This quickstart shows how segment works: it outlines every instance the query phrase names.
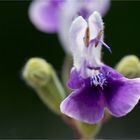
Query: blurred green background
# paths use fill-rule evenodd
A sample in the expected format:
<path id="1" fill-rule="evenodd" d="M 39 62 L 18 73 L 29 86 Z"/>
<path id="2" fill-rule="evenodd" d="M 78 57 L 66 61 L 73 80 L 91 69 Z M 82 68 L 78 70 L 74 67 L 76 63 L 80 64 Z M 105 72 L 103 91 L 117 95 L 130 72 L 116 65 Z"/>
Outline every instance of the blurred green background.
<path id="1" fill-rule="evenodd" d="M 61 120 L 61 119 L 49 111 L 39 99 L 33 90 L 26 86 L 24 82 L 21 77 L 21 72 L 24 65 L 27 60 L 32 57 L 42 57 L 54 65 L 59 75 L 60 74 L 64 56 L 64 52 L 62 48 L 56 35 L 51 35 L 47 34 L 37 31 L 33 25 L 29 21 L 27 12 L 30 1 L 0 1 L 0 62 L 0 74 L 1 72 L 0 82 L 0 139 L 5 138 L 11 138 L 15 139 L 24 138 L 68 138 L 74 138 L 71 129 L 66 126 Z M 108 65 L 114 66 L 124 55 L 131 54 L 135 54 L 140 57 L 140 42 L 139 44 L 140 36 L 140 1 L 112 1 L 112 4 L 110 10 L 104 19 L 106 28 L 105 29 L 105 40 L 113 50 L 113 54 L 111 56 L 104 48 L 104 60 Z M 140 102 L 132 112 L 125 117 L 117 119 L 118 118 L 113 118 L 111 121 L 104 125 L 98 137 L 101 138 L 140 138 Z"/>

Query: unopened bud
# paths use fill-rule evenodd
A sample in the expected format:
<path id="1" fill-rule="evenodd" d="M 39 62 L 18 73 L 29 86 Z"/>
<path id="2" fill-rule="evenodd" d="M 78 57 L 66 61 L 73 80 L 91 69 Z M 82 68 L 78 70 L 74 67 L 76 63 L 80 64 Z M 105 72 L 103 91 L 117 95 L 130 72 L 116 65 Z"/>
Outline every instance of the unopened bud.
<path id="1" fill-rule="evenodd" d="M 24 68 L 23 71 L 23 77 L 24 79 L 27 83 L 30 86 L 35 90 L 40 98 L 45 104 L 48 107 L 54 112 L 58 114 L 60 114 L 60 107 L 59 107 L 61 102 L 65 97 L 65 93 L 63 88 L 52 66 L 43 59 L 39 58 L 31 58 L 27 63 Z"/>
<path id="2" fill-rule="evenodd" d="M 130 55 L 123 57 L 117 65 L 116 68 L 116 70 L 122 74 L 126 77 L 132 79 L 130 78 L 135 78 L 140 77 L 140 63 L 138 58 L 134 55 Z"/>

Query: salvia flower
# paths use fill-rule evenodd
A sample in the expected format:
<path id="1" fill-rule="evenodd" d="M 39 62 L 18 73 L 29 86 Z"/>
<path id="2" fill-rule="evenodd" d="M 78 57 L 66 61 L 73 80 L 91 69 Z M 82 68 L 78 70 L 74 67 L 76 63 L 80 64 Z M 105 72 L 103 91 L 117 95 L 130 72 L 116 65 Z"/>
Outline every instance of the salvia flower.
<path id="1" fill-rule="evenodd" d="M 101 15 L 105 15 L 109 8 L 110 2 L 110 0 L 66 0 L 34 0 L 31 4 L 29 8 L 29 17 L 32 22 L 35 26 L 35 27 L 44 32 L 51 33 L 56 33 L 58 32 L 60 39 L 63 45 L 65 50 L 69 53 L 70 51 L 68 39 L 69 32 L 69 28 L 74 18 L 80 15 L 85 18 L 86 18 L 95 10 L 101 13 Z"/>
<path id="2" fill-rule="evenodd" d="M 97 123 L 103 118 L 105 109 L 111 114 L 116 117 L 120 117 L 125 115 L 131 111 L 138 102 L 140 98 L 140 78 L 132 79 L 128 79 L 116 71 L 112 68 L 106 65 L 101 62 L 101 46 L 105 47 L 111 52 L 110 48 L 103 41 L 103 37 L 104 25 L 101 17 L 98 12 L 94 12 L 88 19 L 87 22 L 80 16 L 75 19 L 72 24 L 70 29 L 70 33 L 71 49 L 73 54 L 74 64 L 73 68 L 71 69 L 70 78 L 68 82 L 69 87 L 75 91 L 71 94 L 62 102 L 60 106 L 61 112 L 71 117 L 80 121 L 88 123 L 93 124 Z"/>

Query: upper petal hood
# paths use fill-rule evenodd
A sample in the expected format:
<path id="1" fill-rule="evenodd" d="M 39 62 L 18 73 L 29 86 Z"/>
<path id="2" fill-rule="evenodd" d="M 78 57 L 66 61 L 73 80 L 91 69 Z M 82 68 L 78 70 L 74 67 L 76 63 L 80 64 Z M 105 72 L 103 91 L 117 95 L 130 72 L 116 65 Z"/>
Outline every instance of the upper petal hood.
<path id="1" fill-rule="evenodd" d="M 70 50 L 71 45 L 69 40 L 68 42 L 69 34 L 69 30 L 71 23 L 76 17 L 80 15 L 81 16 L 86 19 L 95 11 L 97 11 L 103 16 L 105 15 L 109 8 L 110 4 L 110 0 L 78 0 L 80 1 L 73 0 L 69 0 L 65 3 L 64 8 L 64 9 L 60 14 L 60 22 L 59 33 L 59 37 L 61 41 L 66 52 L 71 54 L 71 48 Z M 85 16 L 86 13 L 86 18 Z"/>
<path id="2" fill-rule="evenodd" d="M 86 48 L 84 43 L 84 39 L 87 27 L 87 22 L 80 16 L 74 20 L 71 26 L 70 31 L 70 39 L 71 47 L 71 51 L 73 55 L 74 61 L 74 66 L 78 69 L 79 69 L 84 61 L 84 59 L 86 54 L 85 50 L 86 52 Z"/>
<path id="3" fill-rule="evenodd" d="M 93 12 L 93 14 L 89 17 L 88 21 L 84 20 L 81 16 L 77 17 L 72 23 L 70 30 L 70 37 L 71 51 L 73 55 L 74 61 L 74 66 L 78 69 L 80 69 L 83 64 L 87 62 L 89 63 L 86 65 L 93 66 L 97 66 L 101 64 L 101 46 L 102 44 L 98 41 L 102 40 L 103 42 L 103 31 L 104 27 L 103 22 L 101 16 L 98 12 Z M 93 43 L 90 42 L 93 41 Z"/>
<path id="4" fill-rule="evenodd" d="M 94 11 L 96 12 L 93 12 L 91 16 L 88 19 L 89 29 L 90 41 L 95 39 L 98 38 L 99 35 L 99 40 L 103 41 L 103 40 L 104 24 L 101 16 L 98 12 Z M 92 65 L 92 63 L 97 64 L 97 65 L 101 64 L 101 51 L 102 45 L 99 41 L 98 44 L 99 45 L 95 46 L 96 44 L 96 40 L 95 43 L 92 44 L 92 42 L 88 49 L 87 58 L 89 63 Z"/>

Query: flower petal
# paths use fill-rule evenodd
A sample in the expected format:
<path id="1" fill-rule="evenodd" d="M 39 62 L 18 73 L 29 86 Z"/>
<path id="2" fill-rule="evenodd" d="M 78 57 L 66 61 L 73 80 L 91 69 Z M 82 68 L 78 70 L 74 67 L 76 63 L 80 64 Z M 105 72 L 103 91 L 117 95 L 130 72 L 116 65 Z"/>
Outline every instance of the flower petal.
<path id="1" fill-rule="evenodd" d="M 101 16 L 96 10 L 95 13 L 94 11 L 92 15 L 91 13 L 91 15 L 88 19 L 89 26 L 90 36 L 90 40 L 91 40 L 97 37 L 101 30 L 102 32 L 104 29 L 104 24 Z"/>
<path id="2" fill-rule="evenodd" d="M 99 35 L 99 40 L 103 40 L 103 34 L 104 26 L 101 15 L 96 11 L 88 18 L 89 29 L 90 39 L 90 41 L 96 39 Z M 91 62 L 91 65 L 95 64 L 100 65 L 101 61 L 101 48 L 102 44 L 100 42 L 96 45 L 98 46 L 95 46 L 96 42 L 95 43 L 91 43 L 92 45 L 91 47 L 91 44 L 88 48 L 87 58 L 89 62 L 90 64 Z"/>
<path id="3" fill-rule="evenodd" d="M 70 77 L 69 81 L 67 83 L 68 87 L 72 89 L 77 89 L 81 87 L 83 83 L 83 80 L 81 76 L 80 77 L 80 73 L 76 70 L 77 69 L 73 67 L 71 70 Z"/>
<path id="4" fill-rule="evenodd" d="M 92 124 L 98 123 L 103 117 L 104 109 L 104 99 L 101 92 L 99 92 L 97 88 L 92 88 L 88 87 L 90 88 L 82 88 L 77 90 L 69 96 L 62 102 L 60 106 L 61 112 L 71 117 L 80 121 Z"/>
<path id="5" fill-rule="evenodd" d="M 131 111 L 135 106 L 138 102 L 140 98 L 140 78 L 135 79 L 131 80 L 124 78 L 122 78 L 117 81 L 118 80 L 114 80 L 110 81 L 109 86 L 106 90 L 105 93 L 106 93 L 107 107 L 113 116 L 120 117 L 125 115 Z"/>
<path id="6" fill-rule="evenodd" d="M 79 69 L 84 60 L 84 56 L 85 52 L 84 51 L 86 48 L 84 43 L 84 39 L 87 27 L 87 22 L 80 16 L 76 18 L 72 23 L 70 30 L 70 35 L 71 49 L 74 59 L 74 66 L 78 69 Z"/>
<path id="7" fill-rule="evenodd" d="M 62 2 L 63 1 L 53 0 L 34 0 L 31 4 L 29 10 L 29 16 L 33 24 L 40 30 L 44 32 L 48 32 L 52 33 L 57 31 L 58 29 L 59 23 L 59 19 L 60 5 Z"/>
<path id="8" fill-rule="evenodd" d="M 104 64 L 102 64 L 101 67 L 100 72 L 107 76 L 109 79 L 114 80 L 112 79 L 117 80 L 124 77 L 124 76 L 112 68 Z"/>

